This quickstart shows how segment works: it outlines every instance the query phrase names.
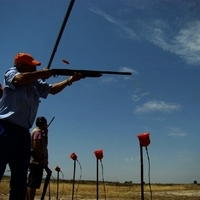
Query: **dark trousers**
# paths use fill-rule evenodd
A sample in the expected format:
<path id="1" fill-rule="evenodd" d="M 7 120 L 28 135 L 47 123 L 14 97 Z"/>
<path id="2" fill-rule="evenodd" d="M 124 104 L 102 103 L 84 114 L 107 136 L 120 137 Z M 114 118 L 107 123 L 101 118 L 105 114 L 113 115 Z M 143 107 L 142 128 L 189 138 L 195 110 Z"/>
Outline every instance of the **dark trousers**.
<path id="1" fill-rule="evenodd" d="M 26 190 L 27 186 L 26 182 L 27 178 L 27 173 L 30 160 L 30 148 L 31 150 L 30 134 L 28 129 L 20 128 L 21 127 L 6 122 L 6 123 L 1 120 L 0 121 L 0 180 L 1 180 L 5 171 L 7 163 L 9 165 L 11 173 L 10 188 L 10 200 L 24 200 L 26 195 Z"/>

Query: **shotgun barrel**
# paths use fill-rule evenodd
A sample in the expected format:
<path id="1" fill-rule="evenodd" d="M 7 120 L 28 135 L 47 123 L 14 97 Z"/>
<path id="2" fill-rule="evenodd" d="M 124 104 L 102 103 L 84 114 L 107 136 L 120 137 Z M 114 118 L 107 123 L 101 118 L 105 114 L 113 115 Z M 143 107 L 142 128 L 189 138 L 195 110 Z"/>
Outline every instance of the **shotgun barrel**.
<path id="1" fill-rule="evenodd" d="M 73 76 L 75 72 L 76 73 L 80 73 L 85 77 L 100 77 L 104 74 L 121 75 L 130 75 L 133 73 L 129 72 L 124 72 L 108 71 L 104 71 L 88 70 L 80 70 L 64 69 L 51 69 L 54 73 L 57 76 L 61 75 L 62 76 Z"/>

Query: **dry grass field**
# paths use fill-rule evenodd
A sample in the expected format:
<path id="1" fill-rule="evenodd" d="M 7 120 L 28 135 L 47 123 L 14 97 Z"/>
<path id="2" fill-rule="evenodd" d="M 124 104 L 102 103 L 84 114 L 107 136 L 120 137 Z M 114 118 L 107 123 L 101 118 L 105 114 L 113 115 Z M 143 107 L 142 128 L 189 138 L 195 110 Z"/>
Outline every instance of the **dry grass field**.
<path id="1" fill-rule="evenodd" d="M 151 193 L 150 190 L 149 185 L 144 185 L 144 200 L 200 200 L 200 185 L 196 184 L 151 184 Z M 134 184 L 130 183 L 126 184 L 111 182 L 105 182 L 105 184 L 99 182 L 98 193 L 98 199 L 105 200 L 141 200 L 141 188 L 140 184 Z M 64 181 L 60 180 L 58 184 L 56 180 L 52 180 L 50 184 L 50 199 L 49 196 L 49 188 L 48 188 L 45 199 L 58 200 L 68 200 L 72 199 L 72 188 L 73 184 L 69 181 Z M 96 185 L 95 181 L 83 181 L 75 183 L 74 188 L 74 200 L 93 200 L 97 199 L 97 192 Z M 9 178 L 4 178 L 0 184 L 0 200 L 8 200 L 9 198 L 8 194 L 9 186 Z M 41 189 L 37 190 L 36 200 L 39 200 L 41 197 L 43 185 L 42 185 Z"/>

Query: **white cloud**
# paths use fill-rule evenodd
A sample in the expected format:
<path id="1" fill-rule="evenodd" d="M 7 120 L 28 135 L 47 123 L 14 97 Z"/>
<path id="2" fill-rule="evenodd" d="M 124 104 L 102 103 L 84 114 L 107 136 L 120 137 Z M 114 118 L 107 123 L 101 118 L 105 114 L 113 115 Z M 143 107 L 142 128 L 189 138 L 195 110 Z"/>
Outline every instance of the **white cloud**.
<path id="1" fill-rule="evenodd" d="M 95 13 L 103 17 L 109 22 L 117 26 L 117 28 L 119 28 L 121 32 L 121 36 L 132 40 L 139 40 L 139 38 L 134 31 L 134 30 L 126 26 L 124 22 L 119 20 L 118 20 L 102 11 L 103 10 L 91 8 L 90 10 Z"/>
<path id="2" fill-rule="evenodd" d="M 100 80 L 104 83 L 107 83 L 115 81 L 116 80 L 112 77 L 104 77 Z"/>
<path id="3" fill-rule="evenodd" d="M 128 158 L 123 159 L 126 161 L 124 162 L 130 162 L 136 160 L 132 157 Z"/>
<path id="4" fill-rule="evenodd" d="M 200 65 L 200 55 L 199 57 L 200 51 L 200 21 L 197 19 L 193 19 L 190 15 L 184 18 L 183 16 L 173 21 L 167 20 L 169 19 L 158 14 L 156 10 L 152 10 L 149 14 L 149 18 L 141 21 L 141 20 L 134 17 L 132 21 L 128 20 L 126 22 L 115 18 L 107 14 L 99 9 L 89 9 L 93 12 L 103 17 L 104 19 L 113 24 L 118 28 L 118 34 L 119 32 L 121 37 L 136 41 L 142 40 L 147 40 L 150 42 L 166 51 L 173 53 L 179 56 L 189 64 L 194 65 Z M 173 10 L 174 13 L 179 11 L 179 7 L 175 7 L 177 8 Z M 189 15 L 186 12 L 185 15 Z"/>
<path id="5" fill-rule="evenodd" d="M 147 40 L 151 41 L 154 44 L 165 50 L 176 54 L 182 58 L 189 64 L 195 65 L 199 65 L 200 63 L 200 56 L 199 58 L 200 50 L 200 34 L 199 36 L 200 28 L 200 21 L 197 21 L 189 23 L 184 27 L 180 28 L 177 34 L 172 37 L 169 37 L 168 33 L 171 29 L 168 24 L 168 28 L 166 28 L 166 24 L 164 24 L 164 21 L 158 21 L 154 23 L 154 26 L 148 27 L 148 31 Z"/>
<path id="6" fill-rule="evenodd" d="M 175 53 L 176 53 L 182 57 L 190 64 L 199 65 L 200 63 L 200 55 L 199 57 L 200 51 L 200 34 L 199 36 L 200 28 L 200 21 L 196 21 L 189 24 L 188 27 L 181 29 L 179 33 L 175 38 L 174 41 L 175 49 Z"/>
<path id="7" fill-rule="evenodd" d="M 181 109 L 181 106 L 178 104 L 166 103 L 163 101 L 150 101 L 146 103 L 141 106 L 138 106 L 135 110 L 136 113 L 141 113 L 158 112 L 170 112 L 177 111 Z"/>
<path id="8" fill-rule="evenodd" d="M 139 102 L 137 101 L 141 100 L 141 98 L 150 94 L 149 92 L 145 92 L 147 93 L 138 94 L 137 96 L 135 93 L 132 97 L 134 102 Z"/>
<path id="9" fill-rule="evenodd" d="M 187 135 L 184 131 L 180 130 L 180 128 L 168 128 L 170 129 L 167 135 L 169 136 L 176 137 L 183 137 Z"/>
<path id="10" fill-rule="evenodd" d="M 120 70 L 122 72 L 131 72 L 133 74 L 138 74 L 138 72 L 137 71 L 132 69 L 128 67 L 121 67 Z"/>

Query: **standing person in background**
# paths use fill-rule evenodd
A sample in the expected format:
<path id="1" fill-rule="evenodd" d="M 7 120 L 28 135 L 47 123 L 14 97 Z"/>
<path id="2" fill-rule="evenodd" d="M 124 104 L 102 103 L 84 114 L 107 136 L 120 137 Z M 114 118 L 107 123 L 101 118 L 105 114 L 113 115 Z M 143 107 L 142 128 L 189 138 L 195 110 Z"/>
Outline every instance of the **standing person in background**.
<path id="1" fill-rule="evenodd" d="M 39 189 L 41 185 L 43 174 L 43 169 L 44 169 L 48 172 L 48 171 L 52 171 L 48 168 L 48 147 L 47 149 L 48 143 L 48 128 L 47 121 L 45 117 L 41 116 L 42 117 L 37 117 L 36 122 L 36 128 L 34 128 L 31 134 L 31 156 L 29 168 L 29 172 L 27 188 L 27 196 L 26 200 L 34 200 L 35 195 L 36 193 L 36 189 Z"/>
<path id="2" fill-rule="evenodd" d="M 10 190 L 9 200 L 24 200 L 26 196 L 27 186 L 26 182 L 27 180 L 27 173 L 30 160 L 31 148 L 30 134 L 29 130 L 33 125 L 37 112 L 39 106 L 40 98 L 47 98 L 48 94 L 52 94 L 54 95 L 62 91 L 66 86 L 70 86 L 74 82 L 83 78 L 81 73 L 76 73 L 68 78 L 60 82 L 52 84 L 45 83 L 42 79 L 47 79 L 55 74 L 50 69 L 46 69 L 38 71 L 36 69 L 41 63 L 34 59 L 30 54 L 24 53 L 18 53 L 15 57 L 14 62 L 14 66 L 7 70 L 4 75 L 4 84 L 3 95 L 0 101 L 0 181 L 2 178 L 8 163 L 11 171 Z"/>

